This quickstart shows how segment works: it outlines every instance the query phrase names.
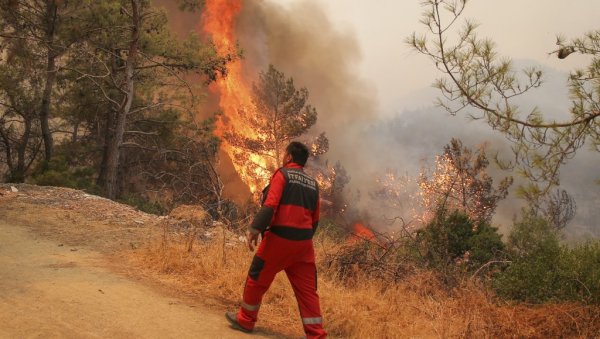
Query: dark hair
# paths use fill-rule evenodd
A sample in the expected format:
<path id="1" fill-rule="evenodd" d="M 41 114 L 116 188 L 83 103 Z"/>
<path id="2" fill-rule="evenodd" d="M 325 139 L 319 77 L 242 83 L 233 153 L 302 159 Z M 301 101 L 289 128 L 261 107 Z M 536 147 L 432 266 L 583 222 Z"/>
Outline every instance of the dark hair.
<path id="1" fill-rule="evenodd" d="M 292 141 L 286 148 L 286 152 L 292 157 L 292 161 L 302 166 L 306 166 L 305 165 L 309 156 L 309 151 L 307 146 L 300 142 Z"/>

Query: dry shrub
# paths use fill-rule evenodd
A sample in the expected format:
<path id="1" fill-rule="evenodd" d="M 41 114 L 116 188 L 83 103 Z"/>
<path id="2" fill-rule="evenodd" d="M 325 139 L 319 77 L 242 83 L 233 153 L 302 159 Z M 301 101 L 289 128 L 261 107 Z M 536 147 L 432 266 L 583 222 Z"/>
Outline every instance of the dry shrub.
<path id="1" fill-rule="evenodd" d="M 362 278 L 375 279 L 391 282 L 396 282 L 402 279 L 402 278 L 415 272 L 415 266 L 410 262 L 400 262 L 397 257 L 397 250 L 390 243 L 390 246 L 383 246 L 377 243 L 368 241 L 362 241 L 357 243 L 340 245 L 330 244 L 326 246 L 331 249 L 321 257 L 321 266 L 326 270 L 328 275 L 346 284 L 351 284 L 357 281 L 356 276 L 360 274 Z"/>
<path id="2" fill-rule="evenodd" d="M 169 217 L 173 218 L 180 221 L 187 221 L 193 225 L 198 226 L 202 226 L 207 225 L 211 223 L 211 218 L 209 214 L 204 210 L 204 208 L 198 205 L 180 205 L 169 213 Z"/>
<path id="3" fill-rule="evenodd" d="M 163 229 L 163 245 L 167 244 L 171 235 L 176 234 L 182 235 L 188 252 L 191 252 L 194 244 L 201 230 L 206 228 L 212 225 L 212 218 L 200 205 L 181 205 L 170 211 L 168 218 L 163 219 L 160 223 Z"/>
<path id="4" fill-rule="evenodd" d="M 333 337 L 356 338 L 457 337 L 498 338 L 516 337 L 531 338 L 565 337 L 586 338 L 596 338 L 600 332 L 600 307 L 577 304 L 537 305 L 512 305 L 497 299 L 487 288 L 476 282 L 465 279 L 456 288 L 449 290 L 439 277 L 430 271 L 415 270 L 398 281 L 374 277 L 366 270 L 357 270 L 344 278 L 345 283 L 341 283 L 335 270 L 327 268 L 323 259 L 319 263 L 319 291 L 326 328 Z M 201 242 L 193 250 L 188 252 L 185 244 L 172 241 L 166 246 L 158 241 L 144 249 L 131 252 L 130 259 L 139 267 L 158 276 L 162 280 L 184 292 L 191 292 L 207 300 L 213 300 L 221 310 L 238 308 L 252 254 L 244 244 L 235 239 L 227 239 L 225 234 L 209 242 Z M 279 274 L 264 298 L 258 327 L 287 336 L 301 336 L 302 332 L 297 305 L 285 274 Z M 318 239 L 316 245 L 318 258 L 322 259 L 334 254 L 340 247 L 326 240 Z"/>
<path id="5" fill-rule="evenodd" d="M 492 333 L 494 336 L 501 337 L 515 336 L 533 338 L 600 338 L 600 308 L 596 306 L 583 305 L 579 303 L 563 303 L 559 304 L 531 305 L 502 305 L 497 308 L 496 313 L 499 318 L 509 319 L 513 321 L 504 321 L 499 323 Z"/>

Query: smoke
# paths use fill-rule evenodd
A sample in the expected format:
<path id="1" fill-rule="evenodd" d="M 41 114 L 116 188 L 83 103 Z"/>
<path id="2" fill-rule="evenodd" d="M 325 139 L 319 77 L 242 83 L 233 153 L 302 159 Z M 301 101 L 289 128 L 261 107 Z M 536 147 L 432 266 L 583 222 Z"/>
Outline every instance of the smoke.
<path id="1" fill-rule="evenodd" d="M 256 78 L 257 71 L 264 70 L 271 64 L 294 80 L 296 87 L 306 87 L 310 92 L 309 101 L 318 111 L 318 121 L 311 131 L 315 134 L 325 131 L 330 141 L 330 150 L 326 156 L 331 162 L 340 161 L 352 178 L 352 182 L 358 182 L 364 174 L 358 170 L 365 166 L 361 154 L 369 152 L 366 140 L 361 137 L 361 133 L 365 126 L 376 118 L 376 94 L 366 81 L 358 76 L 357 68 L 361 58 L 360 49 L 353 32 L 341 31 L 332 25 L 322 8 L 312 1 L 296 1 L 287 8 L 271 1 L 246 1 L 239 19 L 238 34 L 248 71 L 247 78 Z"/>
<path id="2" fill-rule="evenodd" d="M 351 177 L 350 190 L 361 190 L 361 207 L 373 211 L 375 206 L 368 199 L 368 193 L 378 177 L 388 168 L 415 178 L 423 167 L 431 166 L 451 138 L 460 138 L 467 147 L 474 148 L 485 143 L 489 152 L 498 152 L 506 159 L 511 159 L 510 144 L 501 134 L 494 131 L 484 122 L 470 122 L 460 116 L 452 117 L 439 108 L 429 107 L 403 112 L 392 117 L 381 117 L 377 101 L 377 93 L 367 81 L 359 76 L 358 66 L 361 61 L 361 50 L 353 32 L 340 30 L 332 24 L 323 10 L 314 0 L 295 1 L 286 7 L 269 1 L 246 1 L 239 20 L 238 35 L 247 65 L 248 79 L 256 78 L 256 73 L 271 64 L 293 78 L 297 87 L 307 87 L 310 93 L 310 103 L 316 107 L 319 114 L 315 132 L 325 131 L 330 139 L 330 150 L 327 155 L 330 162 L 340 161 Z M 594 172 L 589 166 L 590 152 L 581 150 L 580 160 L 567 167 L 562 179 L 565 187 L 578 201 L 578 216 L 570 226 L 572 234 L 594 234 L 598 232 L 589 222 L 591 207 L 587 201 L 598 201 L 597 189 L 591 192 L 588 186 L 593 180 L 585 182 L 570 173 L 581 171 Z M 567 74 L 545 68 L 548 81 L 542 89 L 529 94 L 517 103 L 526 111 L 536 106 L 548 116 L 559 117 L 568 111 L 568 90 L 565 85 Z M 494 221 L 505 232 L 524 205 L 515 195 L 516 183 L 508 198 L 500 203 Z M 519 183 L 519 174 L 497 170 L 492 164 L 489 169 L 496 181 L 511 174 Z M 433 102 L 437 93 L 429 89 L 416 89 L 415 95 Z M 519 60 L 514 63 L 517 68 L 532 66 L 535 62 Z"/>
<path id="3" fill-rule="evenodd" d="M 451 138 L 460 138 L 464 145 L 471 148 L 486 142 L 489 152 L 497 151 L 510 159 L 510 143 L 500 134 L 495 132 L 483 122 L 469 122 L 461 116 L 452 117 L 440 109 L 429 106 L 402 112 L 394 116 L 385 118 L 380 115 L 376 92 L 366 79 L 361 78 L 358 71 L 362 56 L 359 45 L 352 31 L 344 31 L 333 25 L 316 1 L 306 0 L 296 1 L 285 7 L 273 1 L 259 0 L 246 0 L 238 21 L 237 34 L 244 57 L 245 76 L 250 83 L 271 64 L 294 80 L 296 87 L 306 87 L 310 93 L 309 101 L 318 111 L 318 121 L 312 132 L 316 134 L 325 131 L 330 141 L 330 150 L 326 156 L 331 164 L 339 160 L 351 177 L 350 191 L 360 190 L 363 204 L 378 175 L 389 169 L 416 177 L 423 166 L 430 166 Z M 595 225 L 598 218 L 597 205 L 599 199 L 598 186 L 592 184 L 597 176 L 592 164 L 597 163 L 597 152 L 582 152 L 562 170 L 562 184 L 577 200 L 577 216 L 567 231 L 579 236 L 592 235 L 600 238 L 600 231 Z M 558 116 L 568 110 L 568 92 L 565 84 L 566 74 L 545 69 L 548 81 L 541 91 L 534 92 L 518 104 L 524 108 L 538 106 L 547 115 Z M 508 198 L 500 204 L 494 222 L 506 231 L 522 206 L 522 202 L 514 195 L 514 186 Z M 433 102 L 437 94 L 431 89 L 415 89 L 413 98 L 419 98 L 419 102 Z M 518 178 L 518 174 L 497 171 L 492 174 L 496 181 L 508 175 Z"/>

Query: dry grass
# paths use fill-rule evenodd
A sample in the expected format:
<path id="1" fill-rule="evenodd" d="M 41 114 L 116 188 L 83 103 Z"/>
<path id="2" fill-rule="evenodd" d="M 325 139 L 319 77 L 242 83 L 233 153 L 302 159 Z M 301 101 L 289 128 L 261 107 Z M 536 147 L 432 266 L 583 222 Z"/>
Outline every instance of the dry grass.
<path id="1" fill-rule="evenodd" d="M 520 304 L 512 305 L 495 299 L 487 289 L 475 283 L 467 281 L 451 291 L 446 290 L 433 273 L 425 271 L 414 273 L 397 283 L 390 283 L 377 279 L 369 279 L 358 272 L 353 281 L 344 283 L 335 278 L 334 268 L 320 270 L 319 291 L 326 328 L 333 337 L 356 338 L 463 338 L 547 338 L 558 337 L 581 338 L 600 338 L 600 308 L 578 304 L 561 304 L 537 306 Z M 219 307 L 232 309 L 238 305 L 252 255 L 243 244 L 233 241 L 224 246 L 225 236 L 216 236 L 213 241 L 198 244 L 189 252 L 186 247 L 185 239 L 167 241 L 160 239 L 144 248 L 129 253 L 128 258 L 138 267 L 157 276 L 179 290 L 193 293 L 204 298 L 215 300 Z M 258 326 L 284 335 L 293 336 L 303 335 L 297 307 L 291 288 L 284 275 L 280 273 L 265 296 Z M 339 247 L 323 239 L 317 243 L 317 256 L 323 257 L 325 249 L 330 253 Z"/>

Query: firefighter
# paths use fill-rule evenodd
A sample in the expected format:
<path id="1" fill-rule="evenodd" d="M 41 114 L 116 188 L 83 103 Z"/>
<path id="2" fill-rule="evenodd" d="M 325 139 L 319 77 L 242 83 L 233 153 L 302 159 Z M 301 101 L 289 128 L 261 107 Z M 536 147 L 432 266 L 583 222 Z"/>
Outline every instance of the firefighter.
<path id="1" fill-rule="evenodd" d="M 319 219 L 319 192 L 316 180 L 304 172 L 303 168 L 309 156 L 308 148 L 300 142 L 291 142 L 286 148 L 281 167 L 273 175 L 268 186 L 263 191 L 261 207 L 248 228 L 247 237 L 249 248 L 252 252 L 258 241 L 258 234 L 264 234 L 250 266 L 244 289 L 241 307 L 237 313 L 227 312 L 226 317 L 234 329 L 250 333 L 255 325 L 263 296 L 270 286 L 276 274 L 281 271 L 285 271 L 293 289 L 297 300 L 304 330 L 308 338 L 326 338 L 327 334 L 323 327 L 319 301 L 314 251 L 312 238 L 317 228 Z"/>

